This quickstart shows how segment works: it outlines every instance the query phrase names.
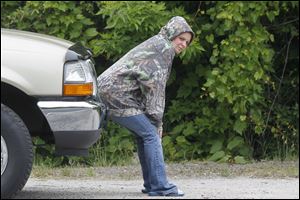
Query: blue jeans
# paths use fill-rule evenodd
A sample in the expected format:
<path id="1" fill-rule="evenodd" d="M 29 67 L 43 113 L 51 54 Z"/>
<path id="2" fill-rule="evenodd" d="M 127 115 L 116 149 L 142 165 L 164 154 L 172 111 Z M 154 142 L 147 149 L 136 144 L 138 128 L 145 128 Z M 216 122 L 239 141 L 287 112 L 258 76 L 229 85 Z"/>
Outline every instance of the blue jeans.
<path id="1" fill-rule="evenodd" d="M 144 181 L 144 186 L 147 191 L 152 192 L 157 192 L 164 195 L 171 193 L 177 192 L 177 187 L 173 184 L 169 183 L 166 176 L 165 167 L 161 142 L 158 134 L 157 129 L 144 114 L 137 115 L 128 117 L 121 117 L 111 116 L 111 119 L 115 122 L 128 129 L 135 134 L 137 139 L 138 155 L 142 170 L 143 177 Z"/>

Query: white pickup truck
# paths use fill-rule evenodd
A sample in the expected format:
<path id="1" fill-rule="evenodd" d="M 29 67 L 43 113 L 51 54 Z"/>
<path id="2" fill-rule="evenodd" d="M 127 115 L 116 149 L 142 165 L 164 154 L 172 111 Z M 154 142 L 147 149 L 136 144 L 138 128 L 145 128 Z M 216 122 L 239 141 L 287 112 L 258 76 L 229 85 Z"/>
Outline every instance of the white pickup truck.
<path id="1" fill-rule="evenodd" d="M 60 155 L 72 155 L 83 156 L 88 154 L 88 149 L 100 138 L 102 121 L 105 111 L 98 100 L 95 68 L 91 52 L 78 43 L 74 44 L 68 41 L 40 34 L 22 31 L 1 28 L 1 198 L 11 198 L 24 187 L 31 173 L 33 160 L 33 147 L 32 138 L 39 135 L 46 143 L 55 144 L 56 153 Z"/>

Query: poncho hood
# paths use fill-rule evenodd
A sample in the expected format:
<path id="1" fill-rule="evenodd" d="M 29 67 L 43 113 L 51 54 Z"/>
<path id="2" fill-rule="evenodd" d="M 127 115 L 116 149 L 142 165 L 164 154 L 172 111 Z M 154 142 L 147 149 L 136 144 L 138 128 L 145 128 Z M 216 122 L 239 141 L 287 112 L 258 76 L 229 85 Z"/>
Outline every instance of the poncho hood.
<path id="1" fill-rule="evenodd" d="M 160 32 L 158 33 L 162 35 L 170 41 L 171 41 L 176 37 L 181 34 L 187 32 L 191 33 L 192 37 L 190 43 L 191 43 L 195 35 L 191 28 L 184 18 L 179 16 L 178 16 L 171 18 L 167 24 L 161 28 Z"/>

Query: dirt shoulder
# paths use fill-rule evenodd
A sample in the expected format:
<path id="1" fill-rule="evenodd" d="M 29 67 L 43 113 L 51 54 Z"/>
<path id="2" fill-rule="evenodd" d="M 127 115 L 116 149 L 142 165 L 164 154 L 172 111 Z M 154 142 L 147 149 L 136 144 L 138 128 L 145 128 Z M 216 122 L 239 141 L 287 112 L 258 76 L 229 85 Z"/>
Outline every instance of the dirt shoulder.
<path id="1" fill-rule="evenodd" d="M 262 178 L 299 178 L 299 161 L 287 161 L 283 162 L 279 161 L 266 161 L 262 162 L 257 162 L 245 164 L 233 164 L 209 162 L 196 162 L 174 163 L 166 163 L 166 170 L 169 178 L 186 178 L 205 177 L 209 178 L 216 177 L 239 177 Z M 53 177 L 58 178 L 93 178 L 109 180 L 114 179 L 132 180 L 141 178 L 141 171 L 139 163 L 135 161 L 135 163 L 125 166 L 97 167 L 75 167 L 53 168 L 52 169 L 34 166 L 31 177 L 36 178 L 49 178 Z"/>

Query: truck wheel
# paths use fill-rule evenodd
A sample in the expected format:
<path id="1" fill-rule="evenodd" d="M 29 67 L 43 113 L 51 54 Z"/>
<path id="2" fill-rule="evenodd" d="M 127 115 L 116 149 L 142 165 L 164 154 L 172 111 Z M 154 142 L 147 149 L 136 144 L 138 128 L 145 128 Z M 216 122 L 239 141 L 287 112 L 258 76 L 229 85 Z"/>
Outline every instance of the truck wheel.
<path id="1" fill-rule="evenodd" d="M 13 197 L 16 193 L 22 189 L 26 183 L 30 175 L 32 169 L 33 157 L 33 147 L 31 137 L 27 128 L 21 118 L 12 110 L 5 105 L 1 104 L 1 199 Z"/>

